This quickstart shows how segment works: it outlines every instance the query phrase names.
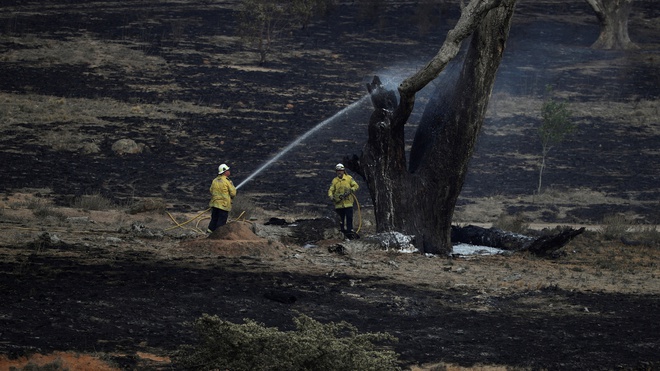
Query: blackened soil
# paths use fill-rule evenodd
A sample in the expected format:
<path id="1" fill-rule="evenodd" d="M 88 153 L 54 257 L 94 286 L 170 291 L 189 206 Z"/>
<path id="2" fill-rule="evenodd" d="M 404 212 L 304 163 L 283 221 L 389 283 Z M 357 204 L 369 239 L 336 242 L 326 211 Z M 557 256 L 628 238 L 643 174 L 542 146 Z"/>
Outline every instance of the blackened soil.
<path id="1" fill-rule="evenodd" d="M 42 124 L 27 122 L 0 138 L 0 160 L 3 164 L 0 191 L 27 187 L 53 189 L 61 204 L 67 205 L 73 197 L 98 192 L 123 203 L 135 197 L 163 197 L 179 212 L 205 209 L 208 185 L 220 162 L 231 164 L 235 184 L 239 184 L 298 137 L 323 124 L 312 135 L 240 188 L 264 208 L 332 214 L 324 196 L 333 165 L 347 155 L 359 154 L 366 137 L 366 123 L 372 107 L 367 99 L 342 114 L 334 115 L 366 95 L 365 85 L 375 74 L 394 87 L 432 57 L 459 15 L 458 4 L 438 6 L 431 13 L 441 19 L 429 33 L 420 32 L 413 4 L 395 1 L 376 17 L 370 17 L 358 3 L 340 5 L 324 19 L 295 32 L 276 46 L 263 67 L 245 61 L 245 50 L 236 39 L 222 40 L 236 35 L 236 8 L 230 3 L 188 2 L 184 5 L 159 3 L 125 6 L 99 1 L 90 6 L 71 3 L 68 8 L 46 2 L 31 6 L 7 3 L 12 16 L 1 19 L 9 37 L 0 40 L 0 52 L 30 50 L 30 40 L 98 40 L 142 53 L 146 67 L 97 60 L 98 45 L 84 50 L 93 62 L 47 63 L 49 56 L 26 61 L 9 59 L 3 63 L 0 92 L 23 94 L 39 94 L 61 98 L 112 99 L 136 106 L 182 101 L 216 109 L 216 113 L 178 112 L 171 118 L 99 115 L 105 124 L 84 124 L 75 132 L 98 144 L 101 152 L 88 154 L 58 150 L 44 140 L 44 133 L 64 130 L 69 122 Z M 459 204 L 471 198 L 499 195 L 512 198 L 535 192 L 540 148 L 535 136 L 539 122 L 537 105 L 523 109 L 524 115 L 499 117 L 496 104 L 518 97 L 542 98 L 548 84 L 567 94 L 571 104 L 605 101 L 624 104 L 617 118 L 577 116 L 578 132 L 551 152 L 544 178 L 546 188 L 591 190 L 630 200 L 657 200 L 659 168 L 657 118 L 636 109 L 640 102 L 657 99 L 659 90 L 657 30 L 649 22 L 658 15 L 651 1 L 636 1 L 630 23 L 631 37 L 643 47 L 633 52 L 598 51 L 588 48 L 598 35 L 596 19 L 586 2 L 564 3 L 541 1 L 520 3 L 491 101 L 494 110 L 485 123 Z M 564 213 L 545 213 L 545 222 L 600 222 L 604 215 L 619 211 L 607 202 Z M 120 157 L 111 152 L 113 142 L 128 137 L 148 146 L 143 154 Z M 657 205 L 631 202 L 630 208 L 644 223 L 660 222 Z M 425 99 L 421 92 L 407 135 L 411 139 Z M 519 129 L 514 133 L 501 129 L 511 125 Z M 371 204 L 365 192 L 364 206 Z"/>
<path id="2" fill-rule="evenodd" d="M 0 54 L 28 48 L 20 39 L 42 38 L 60 41 L 83 37 L 123 44 L 164 60 L 168 68 L 153 72 L 92 65 L 15 61 L 2 61 L 0 91 L 9 94 L 39 94 L 61 98 L 112 99 L 140 106 L 180 100 L 218 109 L 217 115 L 184 111 L 172 118 L 103 116 L 105 124 L 84 123 L 77 132 L 99 143 L 100 153 L 87 154 L 57 150 L 43 140 L 46 133 L 64 129 L 69 122 L 25 122 L 0 137 L 1 192 L 24 188 L 51 188 L 60 204 L 69 205 L 73 197 L 97 192 L 121 202 L 137 197 L 162 197 L 180 212 L 206 209 L 208 186 L 220 162 L 230 163 L 236 185 L 293 140 L 365 95 L 364 83 L 377 73 L 385 80 L 407 76 L 434 55 L 458 15 L 458 6 L 447 6 L 437 13 L 444 19 L 430 34 L 422 35 L 407 22 L 415 15 L 411 2 L 391 2 L 397 5 L 376 19 L 359 17 L 359 1 L 341 5 L 327 19 L 295 32 L 282 51 L 292 50 L 256 69 L 236 69 L 222 58 L 241 49 L 238 45 L 219 41 L 236 33 L 235 10 L 230 2 L 159 2 L 124 5 L 120 2 L 40 2 L 4 1 L 0 21 L 8 37 L 0 37 Z M 426 286 L 406 286 L 374 277 L 275 271 L 259 260 L 219 258 L 201 262 L 193 258 L 162 259 L 141 250 L 120 253 L 91 245 L 70 245 L 52 256 L 17 243 L 16 259 L 0 260 L 0 353 L 13 355 L 61 350 L 134 354 L 140 350 L 166 354 L 195 339 L 187 323 L 207 312 L 238 323 L 247 317 L 284 330 L 293 328 L 292 318 L 301 312 L 321 321 L 347 321 L 364 331 L 387 331 L 400 339 L 395 349 L 408 364 L 442 361 L 463 364 L 502 364 L 552 370 L 660 369 L 660 304 L 657 296 L 574 292 L 549 289 L 489 297 L 473 290 L 434 290 L 433 281 Z M 630 104 L 659 97 L 657 35 L 643 21 L 659 17 L 654 1 L 635 1 L 630 35 L 646 48 L 631 54 L 589 50 L 598 33 L 596 20 L 585 2 L 521 1 L 493 97 L 541 96 L 548 83 L 570 94 L 571 103 L 606 101 Z M 637 200 L 656 201 L 655 205 L 632 205 L 630 209 L 652 223 L 660 221 L 658 181 L 659 167 L 657 116 L 642 127 L 622 127 L 620 122 L 581 117 L 582 128 L 574 139 L 562 145 L 544 179 L 548 185 L 596 190 Z M 257 204 L 265 209 L 333 214 L 323 197 L 334 166 L 343 156 L 360 152 L 371 107 L 367 101 L 333 121 L 239 190 L 244 194 L 253 193 Z M 538 117 L 499 117 L 494 115 L 487 120 L 464 189 L 464 197 L 512 196 L 531 193 L 536 187 L 536 170 L 527 160 L 540 152 L 532 137 Z M 549 212 L 546 221 L 595 221 L 618 209 L 612 204 L 597 204 L 561 217 Z M 143 154 L 120 157 L 111 152 L 113 142 L 128 137 L 149 147 Z M 593 73 L 571 73 L 579 67 L 605 61 L 614 63 Z M 134 368 L 138 361 L 130 356 L 116 358 L 126 369 Z M 548 312 L 548 302 L 563 303 L 567 310 Z M 517 133 L 501 134 L 510 124 L 522 127 Z M 296 297 L 291 303 L 271 299 Z"/>
<path id="3" fill-rule="evenodd" d="M 138 351 L 169 355 L 181 345 L 196 342 L 189 323 L 205 312 L 239 324 L 247 317 L 284 330 L 292 330 L 294 318 L 301 312 L 320 321 L 347 321 L 365 332 L 387 331 L 399 339 L 394 349 L 408 365 L 442 361 L 468 366 L 476 363 L 499 364 L 549 370 L 654 369 L 660 366 L 658 343 L 660 303 L 657 296 L 570 292 L 552 288 L 501 296 L 484 296 L 481 292 L 461 289 L 434 290 L 432 285 L 412 287 L 385 281 L 376 276 L 352 276 L 345 274 L 304 274 L 273 271 L 266 263 L 251 259 L 218 258 L 202 267 L 196 262 L 182 258 L 164 261 L 144 252 L 117 253 L 80 246 L 59 247 L 84 258 L 59 258 L 36 253 L 24 256 L 15 263 L 1 263 L 0 284 L 3 294 L 0 353 L 12 355 L 59 350 L 118 354 L 113 360 L 126 369 L 133 369 L 138 363 L 134 356 Z M 549 310 L 552 304 L 563 306 L 564 310 Z"/>

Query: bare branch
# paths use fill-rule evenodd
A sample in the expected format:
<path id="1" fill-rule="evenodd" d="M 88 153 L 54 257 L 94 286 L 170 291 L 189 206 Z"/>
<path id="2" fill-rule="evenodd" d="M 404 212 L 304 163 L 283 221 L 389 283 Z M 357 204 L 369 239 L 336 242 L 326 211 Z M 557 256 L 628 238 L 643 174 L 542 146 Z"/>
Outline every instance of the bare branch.
<path id="1" fill-rule="evenodd" d="M 403 81 L 398 88 L 403 101 L 403 97 L 407 97 L 414 94 L 426 86 L 427 84 L 438 76 L 446 66 L 458 53 L 463 40 L 473 33 L 476 28 L 490 10 L 500 5 L 501 0 L 472 0 L 464 9 L 459 20 L 454 28 L 448 32 L 447 38 L 434 58 L 423 68 L 412 76 Z"/>

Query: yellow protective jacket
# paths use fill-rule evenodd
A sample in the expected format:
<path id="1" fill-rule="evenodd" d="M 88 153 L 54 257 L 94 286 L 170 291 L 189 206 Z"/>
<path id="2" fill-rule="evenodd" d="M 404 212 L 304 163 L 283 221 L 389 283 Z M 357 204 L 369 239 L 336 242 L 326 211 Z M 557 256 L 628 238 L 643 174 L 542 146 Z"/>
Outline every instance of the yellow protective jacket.
<path id="1" fill-rule="evenodd" d="M 233 184 L 225 175 L 218 175 L 213 181 L 210 188 L 211 197 L 211 201 L 209 202 L 209 206 L 221 209 L 227 211 L 231 211 L 232 205 L 232 200 L 236 195 L 236 189 Z"/>
<path id="2" fill-rule="evenodd" d="M 342 178 L 336 177 L 334 178 L 328 191 L 328 195 L 333 202 L 336 209 L 343 208 L 353 207 L 354 200 L 353 193 L 358 190 L 359 186 L 350 175 L 344 174 Z"/>

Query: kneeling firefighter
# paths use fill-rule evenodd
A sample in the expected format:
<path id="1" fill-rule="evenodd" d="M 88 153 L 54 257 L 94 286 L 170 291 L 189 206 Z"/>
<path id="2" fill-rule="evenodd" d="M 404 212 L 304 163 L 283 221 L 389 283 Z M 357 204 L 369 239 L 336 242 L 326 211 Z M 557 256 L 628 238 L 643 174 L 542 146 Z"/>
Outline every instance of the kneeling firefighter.
<path id="1" fill-rule="evenodd" d="M 359 236 L 353 231 L 353 217 L 354 193 L 358 190 L 359 186 L 351 176 L 345 173 L 345 168 L 343 164 L 340 163 L 335 166 L 335 170 L 337 175 L 332 181 L 331 185 L 328 191 L 328 196 L 334 204 L 335 210 L 339 216 L 340 220 L 340 228 L 342 233 L 349 238 L 355 238 Z"/>

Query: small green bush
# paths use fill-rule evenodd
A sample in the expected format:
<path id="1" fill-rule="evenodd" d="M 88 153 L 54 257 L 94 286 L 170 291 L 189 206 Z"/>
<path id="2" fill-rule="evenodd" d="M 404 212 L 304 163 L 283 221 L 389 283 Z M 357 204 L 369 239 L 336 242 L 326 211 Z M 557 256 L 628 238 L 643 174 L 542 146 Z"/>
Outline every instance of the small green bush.
<path id="1" fill-rule="evenodd" d="M 572 122 L 571 118 L 572 114 L 566 101 L 557 101 L 551 96 L 544 101 L 541 109 L 542 123 L 537 132 L 542 147 L 537 190 L 537 193 L 541 194 L 543 173 L 546 166 L 549 151 L 556 145 L 575 132 L 577 127 L 575 123 Z M 552 86 L 546 86 L 546 93 L 552 94 Z"/>
<path id="2" fill-rule="evenodd" d="M 230 370 L 234 371 L 269 370 L 316 370 L 337 371 L 352 370 L 375 371 L 400 370 L 398 356 L 394 351 L 376 347 L 372 342 L 396 342 L 396 338 L 386 333 L 373 333 L 359 334 L 355 327 L 345 322 L 323 324 L 304 315 L 295 318 L 296 331 L 282 332 L 275 328 L 268 328 L 250 319 L 244 319 L 245 323 L 241 325 L 222 320 L 216 316 L 205 314 L 194 322 L 195 329 L 200 337 L 200 343 L 197 347 L 183 346 L 173 358 L 178 369 L 205 370 Z"/>

